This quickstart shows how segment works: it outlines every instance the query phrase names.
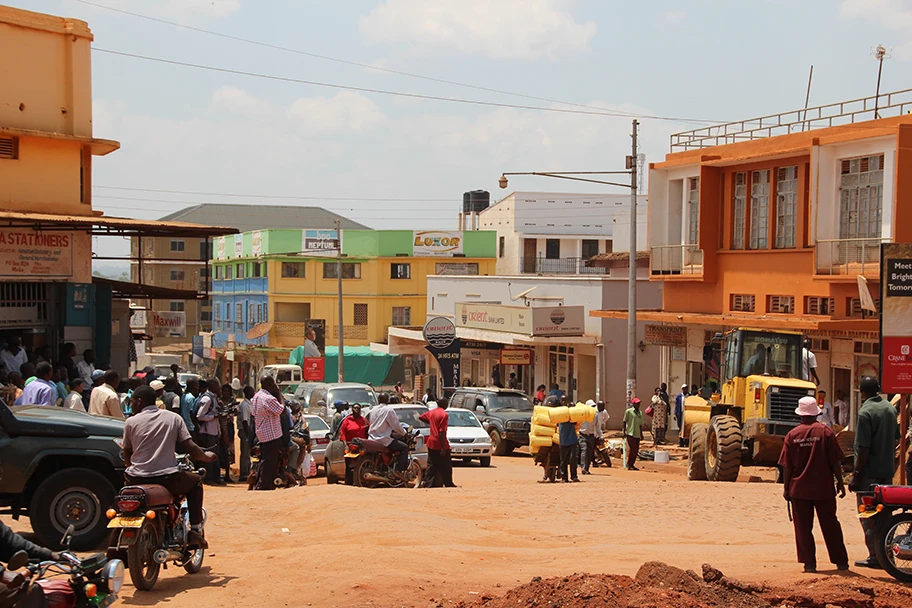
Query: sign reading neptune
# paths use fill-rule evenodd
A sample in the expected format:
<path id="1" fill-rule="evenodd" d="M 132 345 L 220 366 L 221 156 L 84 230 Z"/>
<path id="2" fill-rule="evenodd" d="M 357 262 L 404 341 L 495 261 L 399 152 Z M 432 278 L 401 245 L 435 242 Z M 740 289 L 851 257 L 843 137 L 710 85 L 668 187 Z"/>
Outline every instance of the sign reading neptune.
<path id="1" fill-rule="evenodd" d="M 463 232 L 433 231 L 415 231 L 413 234 L 413 256 L 450 256 L 463 253 Z"/>

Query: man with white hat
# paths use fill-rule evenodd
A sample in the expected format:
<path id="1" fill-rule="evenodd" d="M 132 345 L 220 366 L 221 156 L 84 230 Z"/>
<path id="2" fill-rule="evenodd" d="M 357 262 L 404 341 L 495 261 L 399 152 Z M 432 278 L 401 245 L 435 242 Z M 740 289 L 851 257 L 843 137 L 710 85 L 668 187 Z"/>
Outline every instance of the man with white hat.
<path id="1" fill-rule="evenodd" d="M 596 424 L 594 416 L 593 421 L 580 423 L 579 432 L 579 439 L 581 454 L 582 473 L 585 475 L 590 475 L 590 466 L 594 461 L 596 438 Z M 590 398 L 585 405 L 592 408 L 596 408 L 596 402 Z"/>
<path id="2" fill-rule="evenodd" d="M 166 409 L 166 406 L 164 402 L 163 397 L 165 385 L 161 380 L 155 379 L 149 383 L 150 388 L 155 391 L 156 397 L 156 406 L 160 409 Z"/>
<path id="3" fill-rule="evenodd" d="M 800 398 L 798 408 L 794 411 L 801 417 L 801 424 L 790 431 L 786 436 L 778 464 L 783 468 L 784 482 L 784 497 L 790 504 L 793 516 L 798 561 L 804 564 L 804 571 L 810 573 L 816 572 L 816 549 L 812 530 L 815 510 L 827 548 L 829 559 L 841 571 L 849 570 L 848 557 L 842 529 L 836 515 L 837 511 L 836 492 L 843 499 L 847 493 L 842 477 L 841 461 L 844 455 L 832 430 L 816 420 L 821 411 L 815 398 L 809 396 Z"/>

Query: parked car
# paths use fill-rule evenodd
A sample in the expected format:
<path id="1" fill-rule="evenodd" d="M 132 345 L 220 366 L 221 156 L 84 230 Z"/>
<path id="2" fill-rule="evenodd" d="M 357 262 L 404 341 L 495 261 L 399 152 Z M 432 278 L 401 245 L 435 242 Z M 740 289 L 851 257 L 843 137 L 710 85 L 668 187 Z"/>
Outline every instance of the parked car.
<path id="1" fill-rule="evenodd" d="M 183 372 L 178 373 L 178 380 L 181 387 L 185 389 L 187 382 L 190 378 L 195 378 L 198 380 L 202 379 L 200 375 L 193 373 Z"/>
<path id="2" fill-rule="evenodd" d="M 454 408 L 464 408 L 475 412 L 484 429 L 489 434 L 493 447 L 493 455 L 502 456 L 511 452 L 516 447 L 529 444 L 529 435 L 533 410 L 533 404 L 529 397 L 520 391 L 512 389 L 465 387 L 456 389 L 450 400 L 450 406 Z"/>
<path id="3" fill-rule="evenodd" d="M 303 382 L 303 370 L 299 365 L 285 364 L 266 365 L 262 371 L 262 375 L 267 375 L 272 377 L 276 382 L 280 389 L 293 385 L 297 385 Z"/>
<path id="4" fill-rule="evenodd" d="M 327 423 L 321 417 L 314 415 L 305 415 L 305 419 L 310 429 L 310 433 L 312 444 L 312 456 L 316 462 L 318 467 L 323 466 L 325 471 L 325 453 L 330 441 L 329 435 L 330 429 Z"/>
<path id="5" fill-rule="evenodd" d="M 327 384 L 318 384 L 311 389 L 307 404 L 307 413 L 322 416 L 326 422 L 331 422 L 334 413 L 333 402 L 340 400 L 345 401 L 351 404 L 358 403 L 366 410 L 376 405 L 377 401 L 376 393 L 370 385 L 358 383 L 331 383 Z M 322 401 L 326 406 L 322 408 L 318 405 Z"/>
<path id="6" fill-rule="evenodd" d="M 419 419 L 420 415 L 428 411 L 427 407 L 421 404 L 391 405 L 396 412 L 401 424 L 420 430 L 421 435 L 413 453 L 423 469 L 427 468 L 427 453 L 426 440 L 429 434 L 429 424 Z M 346 446 L 339 438 L 333 438 L 325 451 L 323 464 L 326 472 L 328 483 L 333 484 L 345 478 L 345 456 Z M 371 411 L 365 414 L 369 424 Z"/>
<path id="7" fill-rule="evenodd" d="M 453 459 L 461 458 L 464 462 L 469 462 L 474 459 L 478 459 L 482 467 L 490 466 L 493 447 L 490 437 L 481 424 L 474 412 L 460 408 L 447 408 L 449 418 L 447 436 L 451 450 L 451 455 Z"/>
<path id="8" fill-rule="evenodd" d="M 25 513 L 40 545 L 57 548 L 69 524 L 75 526 L 72 549 L 87 550 L 96 548 L 107 535 L 106 510 L 115 505 L 115 492 L 122 487 L 124 466 L 121 448 L 115 441 L 123 436 L 124 421 L 63 408 L 27 405 L 9 408 L 0 400 L 0 461 L 2 468 L 0 479 L 0 503 L 15 520 Z"/>
<path id="9" fill-rule="evenodd" d="M 307 409 L 309 405 L 309 399 L 312 392 L 316 387 L 321 385 L 321 383 L 310 382 L 306 382 L 297 385 L 292 392 L 295 397 L 303 408 Z"/>

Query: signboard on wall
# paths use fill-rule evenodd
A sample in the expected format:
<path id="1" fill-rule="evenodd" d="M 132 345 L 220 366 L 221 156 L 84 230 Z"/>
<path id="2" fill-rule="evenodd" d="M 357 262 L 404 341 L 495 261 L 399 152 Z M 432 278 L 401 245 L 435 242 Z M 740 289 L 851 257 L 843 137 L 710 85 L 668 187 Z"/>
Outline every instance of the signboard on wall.
<path id="1" fill-rule="evenodd" d="M 260 230 L 256 230 L 251 233 L 251 237 L 252 253 L 254 257 L 259 257 L 262 252 L 262 233 Z"/>
<path id="2" fill-rule="evenodd" d="M 460 367 L 461 341 L 456 336 L 456 328 L 452 320 L 444 317 L 433 317 L 427 321 L 423 329 L 423 337 L 428 344 L 427 349 L 433 354 L 440 368 L 444 387 L 454 388 L 460 386 Z"/>
<path id="3" fill-rule="evenodd" d="M 686 327 L 680 326 L 645 325 L 645 344 L 676 347 L 686 347 L 687 342 Z"/>
<path id="4" fill-rule="evenodd" d="M 479 273 L 479 265 L 477 262 L 473 263 L 469 262 L 445 262 L 436 264 L 436 275 L 443 275 L 477 276 Z"/>
<path id="5" fill-rule="evenodd" d="M 459 231 L 415 231 L 413 234 L 413 256 L 418 257 L 451 257 L 457 254 L 463 254 L 463 233 Z"/>
<path id="6" fill-rule="evenodd" d="M 532 336 L 582 336 L 585 328 L 585 310 L 583 306 L 563 306 L 559 307 L 532 307 Z"/>
<path id="7" fill-rule="evenodd" d="M 531 365 L 533 356 L 533 351 L 529 349 L 504 349 L 500 351 L 500 363 L 503 365 Z"/>
<path id="8" fill-rule="evenodd" d="M 154 337 L 186 337 L 186 316 L 185 312 L 164 312 L 150 311 L 148 316 L 151 320 L 151 324 L 149 333 Z"/>
<path id="9" fill-rule="evenodd" d="M 309 382 L 312 381 L 320 382 L 324 380 L 325 370 L 325 358 L 304 358 L 303 375 L 304 380 Z"/>
<path id="10" fill-rule="evenodd" d="M 16 277 L 67 278 L 72 276 L 73 244 L 73 234 L 66 232 L 43 232 L 21 228 L 0 228 L 0 277 Z"/>
<path id="11" fill-rule="evenodd" d="M 302 251 L 307 252 L 320 252 L 329 251 L 334 252 L 338 250 L 339 246 L 339 239 L 337 231 L 333 230 L 316 230 L 308 229 L 302 231 Z"/>
<path id="12" fill-rule="evenodd" d="M 456 303 L 456 324 L 461 327 L 528 335 L 532 335 L 532 315 L 529 308 L 495 304 L 473 303 Z"/>
<path id="13" fill-rule="evenodd" d="M 912 393 L 912 244 L 898 243 L 883 243 L 881 253 L 881 311 L 880 330 L 881 338 L 880 351 L 882 376 L 881 381 L 883 393 Z"/>
<path id="14" fill-rule="evenodd" d="M 221 236 L 216 239 L 216 253 L 217 259 L 222 260 L 226 259 L 226 244 L 224 236 Z"/>
<path id="15" fill-rule="evenodd" d="M 243 234 L 235 234 L 234 237 L 234 257 L 239 258 L 243 257 Z"/>

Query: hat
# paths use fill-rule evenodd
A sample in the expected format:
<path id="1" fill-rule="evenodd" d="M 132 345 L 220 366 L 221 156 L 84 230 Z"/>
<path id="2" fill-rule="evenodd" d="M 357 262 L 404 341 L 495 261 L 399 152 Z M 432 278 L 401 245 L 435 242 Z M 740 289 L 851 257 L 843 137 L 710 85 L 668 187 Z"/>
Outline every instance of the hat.
<path id="1" fill-rule="evenodd" d="M 638 398 L 634 397 L 631 401 L 631 404 L 640 404 L 641 402 L 642 401 Z"/>
<path id="2" fill-rule="evenodd" d="M 164 389 L 164 383 L 161 381 L 156 379 L 149 383 L 150 388 L 151 388 L 156 391 Z"/>
<path id="3" fill-rule="evenodd" d="M 239 379 L 235 377 L 232 381 L 231 384 L 231 388 L 236 391 L 241 390 L 241 384 Z"/>
<path id="4" fill-rule="evenodd" d="M 682 384 L 681 389 L 684 390 L 688 388 L 688 385 L 686 384 Z"/>
<path id="5" fill-rule="evenodd" d="M 133 373 L 133 377 L 137 377 L 138 378 L 143 379 L 145 378 L 147 374 L 144 372 L 140 371 Z"/>
<path id="6" fill-rule="evenodd" d="M 344 407 L 348 407 L 349 405 L 350 404 L 346 401 L 342 400 L 336 400 L 333 405 L 336 408 Z"/>
<path id="7" fill-rule="evenodd" d="M 105 373 L 104 370 L 97 369 L 92 372 L 91 377 L 93 381 L 98 379 L 103 378 Z"/>
<path id="8" fill-rule="evenodd" d="M 590 399 L 586 401 L 585 405 L 592 407 L 596 406 L 596 402 L 594 400 Z"/>
<path id="9" fill-rule="evenodd" d="M 818 416 L 821 412 L 820 407 L 819 407 L 815 398 L 810 396 L 800 398 L 799 404 L 795 411 L 796 414 L 800 416 Z"/>

